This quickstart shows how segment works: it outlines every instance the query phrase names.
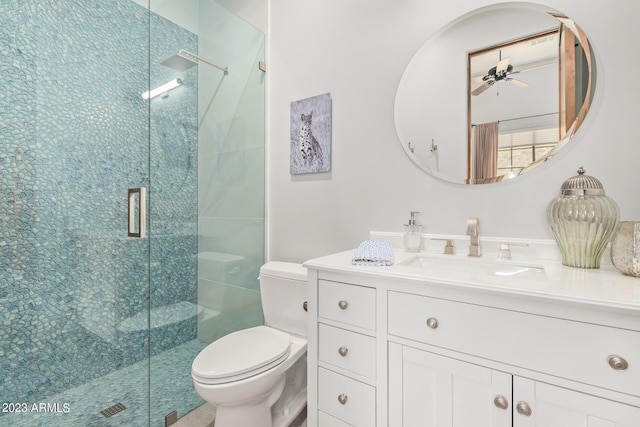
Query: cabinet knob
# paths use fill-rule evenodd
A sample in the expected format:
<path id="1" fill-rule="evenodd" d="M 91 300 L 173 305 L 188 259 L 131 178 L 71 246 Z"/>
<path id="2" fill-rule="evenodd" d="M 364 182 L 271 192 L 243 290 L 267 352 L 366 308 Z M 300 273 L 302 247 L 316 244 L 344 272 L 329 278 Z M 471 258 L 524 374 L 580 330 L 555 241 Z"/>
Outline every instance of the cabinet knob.
<path id="1" fill-rule="evenodd" d="M 615 355 L 611 355 L 608 360 L 609 366 L 613 369 L 617 371 L 622 371 L 626 370 L 629 366 L 628 362 L 623 358 L 619 356 Z"/>
<path id="2" fill-rule="evenodd" d="M 338 302 L 338 305 L 341 310 L 346 310 L 348 306 L 349 305 L 347 301 L 343 300 L 342 300 Z"/>
<path id="3" fill-rule="evenodd" d="M 341 394 L 338 396 L 338 400 L 340 404 L 344 405 L 346 404 L 348 399 L 346 394 Z"/>
<path id="4" fill-rule="evenodd" d="M 426 323 L 428 327 L 432 329 L 436 329 L 438 327 L 439 323 L 437 319 L 432 317 L 428 319 L 427 319 Z"/>
<path id="5" fill-rule="evenodd" d="M 308 310 L 308 301 L 306 300 L 304 301 L 302 306 L 304 311 L 307 312 Z"/>
<path id="6" fill-rule="evenodd" d="M 347 356 L 348 352 L 348 348 L 344 346 L 343 346 L 338 349 L 339 354 L 343 357 Z"/>
<path id="7" fill-rule="evenodd" d="M 507 399 L 503 396 L 499 395 L 495 397 L 494 401 L 494 405 L 499 408 L 505 410 L 509 407 Z"/>
<path id="8" fill-rule="evenodd" d="M 516 408 L 517 412 L 522 415 L 527 417 L 531 415 L 532 411 L 529 405 L 525 402 L 521 401 L 517 403 Z"/>

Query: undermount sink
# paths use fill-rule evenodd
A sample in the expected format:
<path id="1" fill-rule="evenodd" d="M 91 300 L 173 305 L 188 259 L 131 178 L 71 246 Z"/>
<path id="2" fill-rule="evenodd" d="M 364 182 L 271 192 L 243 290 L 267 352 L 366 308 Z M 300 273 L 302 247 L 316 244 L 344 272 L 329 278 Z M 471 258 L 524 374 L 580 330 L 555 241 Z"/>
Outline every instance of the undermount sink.
<path id="1" fill-rule="evenodd" d="M 405 266 L 418 268 L 436 272 L 457 272 L 471 274 L 480 274 L 511 278 L 539 280 L 547 280 L 544 267 L 537 265 L 527 264 L 511 261 L 489 261 L 482 258 L 453 257 L 449 258 L 445 256 L 429 256 L 419 255 L 408 260 L 397 263 L 398 266 Z"/>

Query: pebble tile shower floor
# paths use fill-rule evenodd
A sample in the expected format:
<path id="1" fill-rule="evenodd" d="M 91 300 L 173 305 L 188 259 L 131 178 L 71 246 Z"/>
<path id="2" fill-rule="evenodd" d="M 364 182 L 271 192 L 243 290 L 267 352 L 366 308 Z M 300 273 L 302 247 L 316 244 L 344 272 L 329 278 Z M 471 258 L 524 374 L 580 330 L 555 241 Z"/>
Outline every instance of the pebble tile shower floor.
<path id="1" fill-rule="evenodd" d="M 12 413 L 0 417 L 0 427 L 127 427 L 147 427 L 149 396 L 149 387 L 148 383 L 149 369 L 148 360 L 143 360 L 125 368 L 53 396 L 41 400 L 46 403 L 59 404 L 61 411 L 65 402 L 70 410 L 66 413 L 42 412 Z M 193 388 L 191 376 L 191 364 L 196 355 L 208 344 L 196 339 L 151 357 L 151 427 L 164 427 L 164 416 L 175 409 L 180 417 L 203 402 Z M 108 418 L 103 417 L 100 411 L 117 403 L 121 403 L 128 408 Z"/>

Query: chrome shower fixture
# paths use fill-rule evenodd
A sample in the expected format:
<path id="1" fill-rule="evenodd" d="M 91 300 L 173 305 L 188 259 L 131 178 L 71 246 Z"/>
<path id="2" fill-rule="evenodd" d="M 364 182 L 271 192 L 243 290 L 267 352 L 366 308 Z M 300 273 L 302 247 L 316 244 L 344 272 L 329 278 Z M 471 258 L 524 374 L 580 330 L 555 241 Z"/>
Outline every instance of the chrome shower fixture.
<path id="1" fill-rule="evenodd" d="M 184 49 L 182 49 L 176 54 L 162 62 L 162 64 L 168 67 L 181 72 L 185 71 L 201 63 L 204 63 L 220 70 L 226 75 L 229 73 L 228 67 L 222 67 L 204 59 L 195 54 Z"/>
<path id="2" fill-rule="evenodd" d="M 141 94 L 143 99 L 152 99 L 157 96 L 166 94 L 167 92 L 180 86 L 184 83 L 180 78 L 176 78 L 154 89 L 145 92 Z"/>

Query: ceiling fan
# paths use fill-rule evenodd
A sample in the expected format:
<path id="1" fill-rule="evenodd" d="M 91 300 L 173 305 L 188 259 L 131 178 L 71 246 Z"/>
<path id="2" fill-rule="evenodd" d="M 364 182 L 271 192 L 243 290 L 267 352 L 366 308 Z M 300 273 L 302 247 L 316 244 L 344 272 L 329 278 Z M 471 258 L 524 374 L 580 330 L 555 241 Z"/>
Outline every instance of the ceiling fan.
<path id="1" fill-rule="evenodd" d="M 510 63 L 510 56 L 504 59 L 500 59 L 496 66 L 489 69 L 486 75 L 482 77 L 483 84 L 470 93 L 474 96 L 480 95 L 495 83 L 501 81 L 507 81 L 517 86 L 524 87 L 528 86 L 528 84 L 522 81 L 512 78 L 511 75 L 514 74 L 519 73 L 519 71 L 513 71 L 513 67 Z"/>

